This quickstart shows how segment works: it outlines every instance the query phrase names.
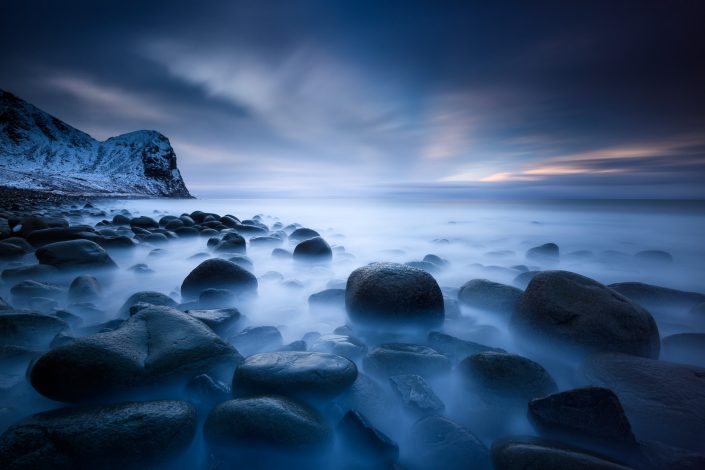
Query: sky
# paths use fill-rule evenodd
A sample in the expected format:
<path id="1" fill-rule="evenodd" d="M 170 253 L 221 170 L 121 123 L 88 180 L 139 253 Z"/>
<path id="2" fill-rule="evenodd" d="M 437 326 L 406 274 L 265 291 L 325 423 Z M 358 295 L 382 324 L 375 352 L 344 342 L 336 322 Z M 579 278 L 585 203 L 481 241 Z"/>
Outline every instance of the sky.
<path id="1" fill-rule="evenodd" d="M 658 1 L 495 2 L 336 1 L 257 1 L 1 0 L 0 5 L 0 86 L 100 140 L 137 129 L 155 129 L 168 136 L 177 154 L 179 167 L 192 194 L 203 197 L 350 196 L 366 195 L 467 198 L 705 198 L 705 1 Z"/>

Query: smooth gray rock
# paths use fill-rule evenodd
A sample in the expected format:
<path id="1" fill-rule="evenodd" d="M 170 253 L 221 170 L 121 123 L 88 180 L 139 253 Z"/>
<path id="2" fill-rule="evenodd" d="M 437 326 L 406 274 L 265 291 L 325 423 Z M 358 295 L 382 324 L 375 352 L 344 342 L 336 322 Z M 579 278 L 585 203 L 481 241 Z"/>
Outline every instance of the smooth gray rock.
<path id="1" fill-rule="evenodd" d="M 222 308 L 220 309 L 197 309 L 187 310 L 186 313 L 204 323 L 216 333 L 222 335 L 226 333 L 230 330 L 237 324 L 241 317 L 239 310 L 235 308 Z"/>
<path id="2" fill-rule="evenodd" d="M 69 286 L 68 297 L 71 302 L 89 302 L 98 299 L 102 294 L 102 288 L 98 280 L 94 276 L 88 275 L 81 275 L 74 279 Z"/>
<path id="3" fill-rule="evenodd" d="M 332 258 L 332 251 L 330 246 L 322 237 L 314 237 L 301 242 L 297 244 L 293 252 L 293 259 L 299 261 L 322 262 L 329 262 Z"/>
<path id="4" fill-rule="evenodd" d="M 398 375 L 390 377 L 390 384 L 393 390 L 399 398 L 406 409 L 418 416 L 423 416 L 441 414 L 445 408 L 444 404 L 422 376 L 410 374 L 405 375 Z"/>
<path id="5" fill-rule="evenodd" d="M 238 333 L 230 338 L 230 342 L 245 356 L 264 351 L 272 351 L 281 347 L 283 343 L 283 338 L 279 330 L 273 326 L 259 326 L 257 327 L 249 327 Z"/>
<path id="6" fill-rule="evenodd" d="M 367 346 L 360 340 L 354 337 L 346 335 L 331 334 L 327 335 L 322 335 L 310 345 L 310 351 L 329 353 L 345 357 L 352 360 L 356 360 L 362 357 L 367 351 Z"/>
<path id="7" fill-rule="evenodd" d="M 233 393 L 237 396 L 244 396 L 262 394 L 273 394 L 296 397 L 317 397 L 330 398 L 340 394 L 350 387 L 357 377 L 357 368 L 353 362 L 343 357 L 325 353 L 289 351 L 287 352 L 272 352 L 256 354 L 248 357 L 239 365 L 233 377 Z"/>
<path id="8" fill-rule="evenodd" d="M 93 241 L 85 240 L 73 240 L 53 243 L 44 246 L 36 250 L 35 255 L 41 264 L 49 265 L 61 269 L 75 270 L 76 269 L 102 269 L 117 268 L 116 264 L 104 249 Z"/>
<path id="9" fill-rule="evenodd" d="M 405 343 L 384 343 L 370 350 L 363 360 L 364 370 L 372 375 L 385 378 L 396 375 L 413 374 L 422 376 L 426 378 L 431 378 L 446 374 L 450 371 L 450 362 L 447 357 L 433 349 L 425 346 Z"/>
<path id="10" fill-rule="evenodd" d="M 252 293 L 256 293 L 258 284 L 256 278 L 253 274 L 230 261 L 219 259 L 210 259 L 203 262 L 193 270 L 189 274 L 184 280 L 181 287 L 181 293 L 184 298 L 189 299 L 193 299 L 197 298 L 201 291 L 210 288 L 228 289 L 237 294 Z"/>
<path id="11" fill-rule="evenodd" d="M 458 299 L 461 304 L 475 308 L 500 313 L 512 313 L 515 309 L 523 291 L 515 287 L 483 279 L 474 279 L 464 284 L 460 289 L 458 293 Z"/>
<path id="12" fill-rule="evenodd" d="M 131 310 L 133 306 L 139 303 L 148 304 L 155 306 L 161 306 L 175 308 L 179 305 L 170 297 L 159 292 L 151 291 L 142 291 L 133 294 L 125 301 L 119 310 L 119 314 L 121 317 L 125 317 L 131 314 Z"/>

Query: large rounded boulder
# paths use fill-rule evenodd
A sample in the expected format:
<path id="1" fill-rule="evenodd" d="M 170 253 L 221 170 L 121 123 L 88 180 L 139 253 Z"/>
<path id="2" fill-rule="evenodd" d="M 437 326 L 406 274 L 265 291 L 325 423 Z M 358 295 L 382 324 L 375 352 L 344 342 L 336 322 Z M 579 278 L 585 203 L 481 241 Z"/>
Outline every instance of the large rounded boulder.
<path id="1" fill-rule="evenodd" d="M 326 262 L 332 260 L 332 250 L 329 244 L 322 237 L 314 237 L 301 242 L 294 247 L 293 258 L 298 261 L 319 262 Z"/>
<path id="2" fill-rule="evenodd" d="M 115 263 L 108 254 L 101 246 L 94 242 L 89 240 L 72 240 L 60 242 L 51 243 L 36 250 L 35 255 L 41 264 L 53 266 L 60 269 L 74 269 L 89 268 L 96 269 L 117 267 Z"/>
<path id="3" fill-rule="evenodd" d="M 251 293 L 256 292 L 258 285 L 257 278 L 250 272 L 230 261 L 216 258 L 206 260 L 190 272 L 183 282 L 181 288 L 181 293 L 184 298 L 191 299 L 198 298 L 200 292 L 208 288 L 227 289 L 235 293 L 240 294 Z"/>
<path id="4" fill-rule="evenodd" d="M 464 284 L 460 289 L 458 293 L 458 299 L 460 303 L 474 308 L 496 312 L 505 313 L 509 313 L 513 312 L 522 293 L 521 289 L 511 286 L 483 279 L 474 279 Z"/>
<path id="5" fill-rule="evenodd" d="M 233 393 L 238 396 L 265 394 L 273 394 L 300 397 L 330 397 L 338 395 L 350 387 L 357 377 L 357 368 L 353 362 L 343 357 L 327 353 L 291 351 L 254 354 L 246 358 L 236 370 L 233 379 Z"/>
<path id="6" fill-rule="evenodd" d="M 618 352 L 652 358 L 658 358 L 660 345 L 658 328 L 650 313 L 615 291 L 589 278 L 568 271 L 545 271 L 535 275 L 519 301 L 517 309 L 512 316 L 511 327 L 520 338 L 528 337 L 558 343 L 581 352 Z"/>
<path id="7" fill-rule="evenodd" d="M 125 468 L 147 468 L 170 460 L 175 457 L 191 443 L 196 431 L 196 409 L 184 401 L 146 401 L 103 406 L 94 406 L 54 410 L 33 415 L 11 426 L 0 438 L 0 468 L 47 468 L 58 469 L 91 468 L 120 469 Z"/>
<path id="8" fill-rule="evenodd" d="M 346 285 L 345 302 L 348 315 L 353 322 L 364 326 L 383 325 L 401 327 L 419 327 L 430 328 L 440 325 L 444 319 L 444 305 L 442 292 L 434 278 L 425 271 L 405 265 L 393 263 L 374 263 L 357 269 L 350 274 Z"/>

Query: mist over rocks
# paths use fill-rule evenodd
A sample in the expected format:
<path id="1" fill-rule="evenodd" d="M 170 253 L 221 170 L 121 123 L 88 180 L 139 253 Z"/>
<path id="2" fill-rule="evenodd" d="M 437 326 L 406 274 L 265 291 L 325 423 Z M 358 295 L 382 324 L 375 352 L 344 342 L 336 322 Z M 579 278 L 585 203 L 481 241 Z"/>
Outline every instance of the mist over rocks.
<path id="1" fill-rule="evenodd" d="M 193 270 L 189 274 L 184 280 L 181 287 L 182 296 L 189 298 L 196 298 L 200 292 L 208 288 L 218 288 L 227 289 L 237 293 L 249 293 L 256 292 L 258 284 L 255 276 L 251 273 L 231 261 L 216 258 L 204 261 Z"/>

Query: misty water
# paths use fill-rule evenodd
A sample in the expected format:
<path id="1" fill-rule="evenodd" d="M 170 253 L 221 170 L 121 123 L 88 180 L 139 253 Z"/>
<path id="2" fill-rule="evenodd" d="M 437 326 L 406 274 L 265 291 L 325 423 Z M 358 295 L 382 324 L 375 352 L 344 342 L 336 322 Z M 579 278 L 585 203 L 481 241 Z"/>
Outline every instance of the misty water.
<path id="1" fill-rule="evenodd" d="M 373 261 L 405 262 L 421 261 L 429 253 L 448 261 L 445 267 L 431 271 L 446 297 L 454 300 L 463 283 L 480 278 L 525 288 L 527 281 L 516 280 L 522 272 L 555 269 L 577 272 L 605 284 L 635 281 L 688 291 L 705 292 L 705 204 L 688 202 L 617 201 L 516 202 L 506 201 L 414 201 L 275 199 L 205 199 L 197 200 L 103 200 L 92 204 L 106 213 L 102 216 L 89 215 L 89 211 L 67 217 L 71 225 L 96 223 L 122 212 L 159 219 L 165 215 L 179 215 L 197 210 L 246 219 L 256 218 L 268 226 L 296 224 L 316 230 L 333 248 L 332 263 L 305 264 L 272 256 L 273 246 L 247 246 L 246 254 L 259 283 L 256 297 L 235 303 L 245 318 L 238 326 L 274 326 L 280 330 L 284 345 L 302 339 L 309 332 L 328 334 L 349 322 L 344 308 L 310 308 L 309 296 L 329 288 L 344 288 L 350 272 Z M 107 249 L 120 269 L 101 278 L 104 296 L 96 305 L 101 313 L 84 321 L 83 327 L 119 318 L 118 310 L 130 295 L 141 290 L 159 291 L 181 303 L 180 286 L 187 274 L 205 259 L 218 255 L 207 247 L 207 237 L 174 238 L 164 243 L 141 243 L 127 250 Z M 564 351 L 548 351 L 516 342 L 508 327 L 509 316 L 459 305 L 460 315 L 450 315 L 438 330 L 457 337 L 521 355 L 537 361 L 551 373 L 561 391 L 588 384 L 579 371 L 580 359 Z M 518 434 L 536 434 L 523 409 L 468 411 L 468 401 L 451 375 L 431 379 L 430 384 L 446 406 L 443 414 L 468 427 L 488 446 L 499 437 Z M 400 445 L 400 463 L 413 466 L 414 449 L 405 443 L 415 418 L 401 409 L 384 380 L 374 379 L 384 395 L 366 406 L 367 419 Z M 680 305 L 664 305 L 653 313 L 662 338 L 677 333 L 705 331 Z M 62 406 L 44 398 L 30 389 L 18 405 L 18 417 Z M 169 466 L 194 469 L 207 461 L 200 430 L 184 457 Z M 368 349 L 385 340 L 425 343 L 426 331 L 417 333 L 381 329 L 373 339 L 366 338 Z M 550 242 L 558 244 L 561 258 L 555 262 L 526 259 L 527 249 Z M 672 254 L 672 263 L 637 258 L 634 254 L 647 250 L 661 250 Z M 346 459 L 339 444 L 318 463 L 325 469 Z M 341 416 L 341 410 L 324 402 L 314 404 L 334 426 Z M 128 269 L 138 263 L 146 263 L 152 272 L 138 272 Z M 1 296 L 11 301 L 10 282 L 2 284 Z M 51 279 L 58 284 L 67 286 L 73 276 Z M 278 247 L 292 251 L 296 244 L 288 240 Z M 360 372 L 366 371 L 360 358 L 355 362 Z M 150 392 L 149 398 L 159 397 L 159 392 Z M 229 384 L 231 377 L 223 376 L 222 381 Z"/>

